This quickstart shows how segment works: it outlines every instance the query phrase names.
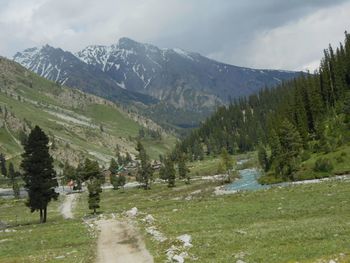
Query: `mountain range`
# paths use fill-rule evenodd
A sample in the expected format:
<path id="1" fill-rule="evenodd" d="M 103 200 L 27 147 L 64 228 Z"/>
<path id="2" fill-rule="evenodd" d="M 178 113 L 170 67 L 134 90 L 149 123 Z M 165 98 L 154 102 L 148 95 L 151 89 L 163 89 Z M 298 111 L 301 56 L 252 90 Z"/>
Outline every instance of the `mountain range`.
<path id="1" fill-rule="evenodd" d="M 160 122 L 168 122 L 173 125 L 183 127 L 195 125 L 219 105 L 226 104 L 236 98 L 252 94 L 266 86 L 273 86 L 297 76 L 299 72 L 276 70 L 260 70 L 234 66 L 215 61 L 197 53 L 189 52 L 179 49 L 159 48 L 153 45 L 140 43 L 128 38 L 121 38 L 117 43 L 109 46 L 91 45 L 74 54 L 48 45 L 32 48 L 16 53 L 13 59 L 28 69 L 48 79 L 69 87 L 76 88 L 128 106 L 133 105 L 150 117 Z M 178 112 L 175 117 L 173 112 Z"/>

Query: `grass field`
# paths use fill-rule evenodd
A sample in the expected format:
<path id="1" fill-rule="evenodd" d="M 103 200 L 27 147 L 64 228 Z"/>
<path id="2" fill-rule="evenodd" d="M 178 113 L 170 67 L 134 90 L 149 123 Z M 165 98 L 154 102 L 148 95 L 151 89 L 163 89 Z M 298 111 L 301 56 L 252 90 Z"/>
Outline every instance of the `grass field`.
<path id="1" fill-rule="evenodd" d="M 327 262 L 331 259 L 339 258 L 339 262 L 349 262 L 350 249 L 348 239 L 350 232 L 348 219 L 350 215 L 350 181 L 336 181 L 251 192 L 246 192 L 223 196 L 213 196 L 213 190 L 218 184 L 194 180 L 190 186 L 178 181 L 176 188 L 170 189 L 164 185 L 156 184 L 148 191 L 140 189 L 107 190 L 102 193 L 100 212 L 106 215 L 121 213 L 135 206 L 139 209 L 138 225 L 156 262 L 164 262 L 166 250 L 174 244 L 179 245 L 176 237 L 183 234 L 191 234 L 193 247 L 188 250 L 190 257 L 186 262 L 236 262 L 239 258 L 247 262 Z M 82 193 L 75 210 L 76 220 L 63 220 L 58 211 L 59 201 L 50 204 L 48 224 L 38 225 L 38 213 L 31 214 L 22 201 L 0 200 L 0 221 L 10 223 L 10 231 L 16 230 L 16 232 L 0 232 L 0 262 L 67 262 L 93 262 L 95 239 L 89 233 L 81 218 L 90 213 L 87 206 L 86 193 Z M 169 239 L 162 243 L 155 241 L 144 231 L 145 223 L 140 220 L 147 214 L 154 215 L 156 227 Z"/>
<path id="2" fill-rule="evenodd" d="M 189 187 L 179 183 L 177 188 L 170 189 L 162 185 L 155 185 L 152 190 L 148 191 L 137 189 L 123 191 L 105 191 L 102 196 L 101 211 L 106 214 L 111 213 L 120 213 L 136 206 L 142 213 L 151 214 L 156 218 L 156 227 L 170 239 L 162 243 L 158 243 L 145 233 L 146 242 L 155 258 L 155 262 L 162 262 L 166 259 L 165 252 L 172 244 L 176 243 L 176 237 L 183 234 L 191 234 L 193 247 L 189 251 L 190 255 L 199 260 L 192 262 L 235 262 L 240 256 L 246 262 L 319 262 L 318 260 L 342 259 L 338 262 L 349 262 L 350 249 L 348 239 L 350 232 L 348 220 L 350 213 L 350 181 L 334 182 L 304 185 L 253 192 L 248 192 L 225 196 L 212 196 L 212 190 L 216 185 L 212 183 L 194 182 Z M 81 203 L 78 214 L 83 215 L 86 211 L 86 203 Z M 194 195 L 191 200 L 185 200 L 189 195 L 200 188 L 201 192 Z M 143 229 L 143 224 L 140 220 L 140 228 Z M 83 197 L 80 201 L 85 202 Z"/>
<path id="3" fill-rule="evenodd" d="M 349 220 L 350 216 L 350 180 L 336 181 L 285 187 L 274 187 L 270 189 L 253 192 L 243 192 L 231 195 L 217 196 L 212 194 L 219 183 L 197 180 L 188 185 L 178 180 L 176 188 L 169 188 L 164 184 L 154 184 L 151 190 L 134 189 L 118 190 L 103 190 L 99 212 L 109 217 L 112 213 L 120 214 L 136 206 L 141 213 L 136 220 L 147 245 L 156 262 L 165 262 L 166 252 L 172 245 L 181 246 L 175 237 L 185 234 L 191 235 L 193 247 L 188 249 L 189 257 L 185 262 L 235 262 L 240 259 L 246 262 L 269 262 L 273 263 L 288 262 L 328 262 L 337 258 L 337 262 L 350 262 L 350 248 L 348 238 L 350 234 Z M 81 218 L 91 215 L 87 204 L 87 194 L 82 192 L 75 210 L 76 220 L 64 220 L 58 212 L 60 202 L 54 202 L 50 205 L 48 223 L 42 225 L 38 224 L 38 213 L 31 214 L 24 204 L 24 200 L 0 200 L 0 221 L 10 225 L 9 232 L 0 231 L 0 262 L 93 262 L 95 258 L 96 237 L 89 232 Z M 190 163 L 192 175 L 211 175 L 216 173 L 219 158 L 208 158 L 200 162 Z M 162 243 L 154 240 L 145 230 L 148 225 L 141 220 L 149 213 L 156 219 L 154 225 L 169 239 Z M 335 158 L 341 152 L 348 152 L 348 147 L 341 147 L 336 152 L 328 154 L 329 158 Z M 247 155 L 235 156 L 236 160 L 251 158 L 255 160 L 254 152 Z M 347 169 L 348 161 L 334 167 L 336 169 Z M 307 161 L 311 164 L 319 156 L 313 156 Z"/>
<path id="4" fill-rule="evenodd" d="M 0 199 L 0 221 L 5 222 L 9 225 L 7 231 L 0 229 L 0 262 L 4 263 L 21 262 L 93 262 L 95 247 L 95 241 L 89 232 L 87 227 L 80 218 L 72 220 L 64 220 L 58 211 L 60 201 L 50 203 L 48 211 L 48 222 L 45 224 L 39 224 L 39 217 L 38 213 L 30 213 L 29 209 L 25 207 L 24 200 L 6 200 Z"/>

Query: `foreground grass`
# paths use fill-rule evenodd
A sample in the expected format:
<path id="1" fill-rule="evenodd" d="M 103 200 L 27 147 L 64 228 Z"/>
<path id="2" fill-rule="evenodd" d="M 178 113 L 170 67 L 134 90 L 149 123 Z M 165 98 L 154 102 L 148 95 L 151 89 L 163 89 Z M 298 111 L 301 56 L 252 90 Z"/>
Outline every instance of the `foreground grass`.
<path id="1" fill-rule="evenodd" d="M 193 239 L 193 247 L 189 251 L 193 257 L 198 258 L 196 262 L 235 262 L 239 256 L 246 262 L 314 262 L 318 260 L 340 259 L 339 254 L 343 253 L 341 262 L 349 262 L 350 258 L 346 255 L 350 252 L 348 239 L 350 232 L 348 220 L 350 213 L 349 198 L 350 200 L 349 182 L 333 182 L 272 189 L 263 191 L 241 193 L 228 196 L 212 197 L 212 190 L 216 184 L 195 182 L 189 186 L 180 184 L 177 188 L 169 189 L 165 186 L 155 185 L 152 190 L 148 191 L 137 189 L 126 190 L 125 192 L 112 190 L 103 192 L 101 206 L 101 210 L 105 213 L 119 213 L 135 206 L 143 213 L 155 216 L 157 228 L 166 235 L 169 239 L 163 243 L 154 242 L 149 235 L 145 234 L 147 245 L 154 257 L 156 262 L 164 262 L 166 249 L 176 242 L 176 237 L 186 233 L 191 235 Z M 185 200 L 194 190 L 202 189 L 201 193 L 194 195 L 191 200 Z M 81 214 L 86 211 L 83 205 L 79 205 Z M 140 222 L 141 230 L 144 223 Z"/>
<path id="2" fill-rule="evenodd" d="M 93 262 L 95 241 L 90 235 L 86 226 L 83 224 L 81 219 L 68 220 L 64 220 L 58 212 L 59 201 L 50 204 L 48 212 L 48 222 L 44 224 L 38 224 L 39 218 L 38 213 L 30 213 L 29 209 L 25 207 L 24 200 L 4 200 L 0 199 L 0 221 L 9 225 L 6 233 L 4 229 L 0 233 L 0 262 L 4 263 L 11 262 Z"/>
<path id="3" fill-rule="evenodd" d="M 100 212 L 106 214 L 121 213 L 135 206 L 141 211 L 138 219 L 140 230 L 143 232 L 147 247 L 153 255 L 156 262 L 164 262 L 166 250 L 174 244 L 181 245 L 175 238 L 183 234 L 191 234 L 193 247 L 188 250 L 191 257 L 185 262 L 235 262 L 239 259 L 250 262 L 327 262 L 331 259 L 339 258 L 338 262 L 349 262 L 350 249 L 348 239 L 350 232 L 348 219 L 350 215 L 350 181 L 330 181 L 317 184 L 303 185 L 252 192 L 245 192 L 224 196 L 212 196 L 213 191 L 217 184 L 194 180 L 190 186 L 178 181 L 177 187 L 171 189 L 161 184 L 153 185 L 152 190 L 146 191 L 141 189 L 107 190 L 102 193 Z M 0 200 L 0 221 L 9 223 L 11 232 L 0 232 L 0 262 L 94 262 L 95 238 L 90 236 L 87 229 L 80 218 L 89 214 L 87 203 L 87 193 L 82 193 L 75 210 L 76 220 L 63 220 L 58 211 L 59 201 L 50 204 L 48 224 L 38 224 L 38 213 L 31 214 L 24 205 L 23 200 Z M 162 243 L 155 242 L 145 231 L 146 224 L 140 220 L 147 214 L 151 214 L 156 218 L 155 225 L 158 230 L 165 234 L 168 240 Z"/>

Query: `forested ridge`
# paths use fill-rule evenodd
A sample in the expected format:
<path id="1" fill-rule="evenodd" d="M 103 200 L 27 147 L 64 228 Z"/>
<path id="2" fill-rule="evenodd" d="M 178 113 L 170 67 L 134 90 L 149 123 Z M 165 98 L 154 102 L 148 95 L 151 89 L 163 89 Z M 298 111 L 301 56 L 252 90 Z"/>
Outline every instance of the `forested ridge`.
<path id="1" fill-rule="evenodd" d="M 312 74 L 306 73 L 295 79 L 284 83 L 274 88 L 265 88 L 257 94 L 236 100 L 226 107 L 221 107 L 202 124 L 200 128 L 195 130 L 176 147 L 175 153 L 181 152 L 186 154 L 190 160 L 202 159 L 206 155 L 218 155 L 224 148 L 231 154 L 239 153 L 258 149 L 260 162 L 265 171 L 287 180 L 292 180 L 302 161 L 308 158 L 310 154 L 320 152 L 330 152 L 349 141 L 350 105 L 350 35 L 346 31 L 344 44 L 340 43 L 335 50 L 330 46 L 324 52 L 324 56 L 321 61 L 319 69 Z"/>

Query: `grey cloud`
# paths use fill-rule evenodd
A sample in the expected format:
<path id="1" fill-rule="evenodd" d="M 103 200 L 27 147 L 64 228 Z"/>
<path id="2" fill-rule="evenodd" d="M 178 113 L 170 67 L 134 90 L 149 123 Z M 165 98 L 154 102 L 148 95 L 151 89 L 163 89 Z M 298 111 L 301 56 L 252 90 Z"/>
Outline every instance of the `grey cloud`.
<path id="1" fill-rule="evenodd" d="M 276 52 L 276 58 L 265 58 L 259 53 L 265 50 L 254 43 L 263 44 L 264 36 L 278 37 L 276 30 L 281 28 L 295 30 L 293 26 L 298 24 L 303 19 L 322 10 L 326 10 L 349 3 L 349 0 L 335 0 L 331 1 L 319 0 L 292 0 L 288 1 L 274 0 L 236 0 L 220 0 L 216 1 L 208 0 L 105 0 L 101 1 L 83 0 L 1 0 L 0 5 L 0 17 L 7 18 L 7 22 L 0 18 L 0 29 L 2 33 L 0 37 L 0 54 L 11 56 L 17 51 L 27 47 L 48 43 L 69 50 L 76 51 L 90 44 L 108 44 L 115 43 L 119 37 L 126 36 L 142 42 L 148 42 L 163 47 L 178 47 L 204 54 L 218 60 L 238 65 L 254 67 L 283 67 L 287 69 L 293 69 L 300 68 L 317 59 L 316 55 L 307 58 L 308 62 L 300 60 L 289 64 L 287 58 L 284 63 L 280 63 L 282 52 Z M 312 40 L 305 44 L 301 38 L 298 49 L 303 50 Z M 283 43 L 280 39 L 270 40 L 280 43 L 280 48 L 283 48 Z M 331 34 L 325 31 L 321 34 Z M 273 47 L 279 49 L 278 44 Z"/>

